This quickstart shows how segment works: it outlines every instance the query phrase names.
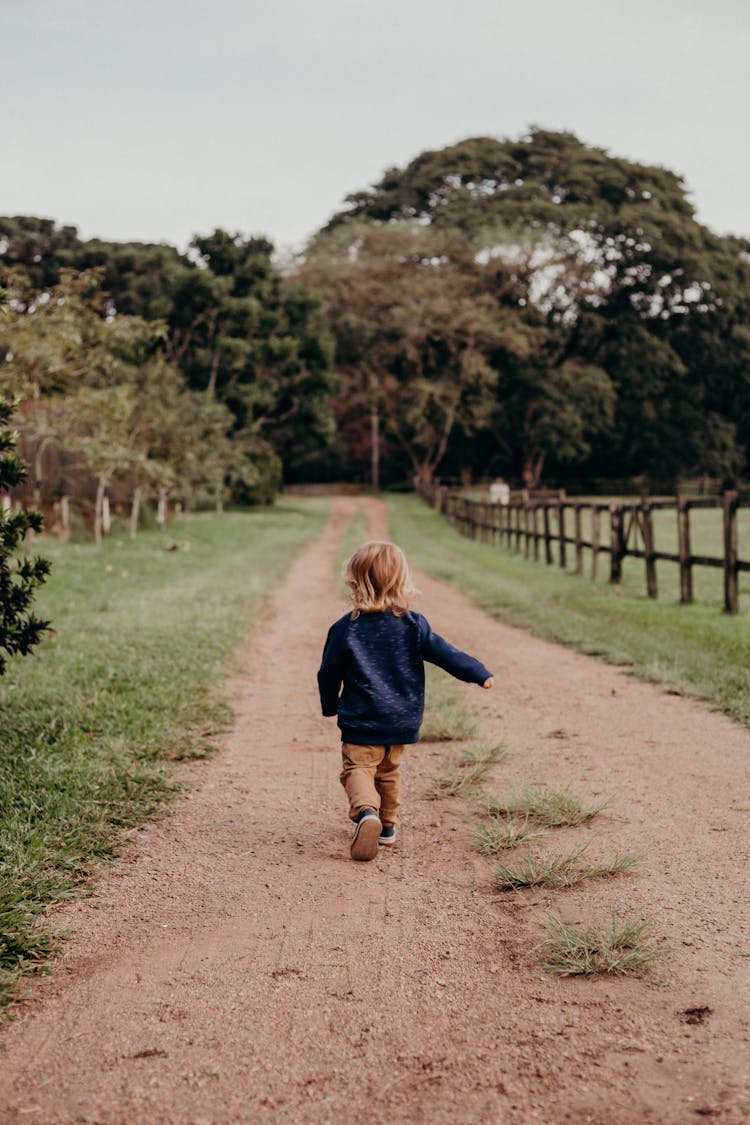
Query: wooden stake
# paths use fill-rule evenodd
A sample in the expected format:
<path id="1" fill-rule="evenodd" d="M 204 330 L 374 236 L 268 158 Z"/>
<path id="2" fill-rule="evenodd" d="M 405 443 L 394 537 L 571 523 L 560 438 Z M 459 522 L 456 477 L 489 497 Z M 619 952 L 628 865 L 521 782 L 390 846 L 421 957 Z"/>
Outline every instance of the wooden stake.
<path id="1" fill-rule="evenodd" d="M 543 518 L 545 549 L 545 561 L 549 566 L 553 563 L 552 540 L 551 536 L 550 521 L 549 504 L 545 502 L 543 505 Z"/>
<path id="2" fill-rule="evenodd" d="M 565 538 L 566 534 L 565 523 L 565 507 L 562 497 L 558 502 L 558 506 L 557 510 L 558 518 L 559 546 L 559 564 L 561 568 L 565 569 L 567 559 Z"/>
<path id="3" fill-rule="evenodd" d="M 691 604 L 693 600 L 691 549 L 689 517 L 689 502 L 683 497 L 678 495 L 677 500 L 678 535 L 678 547 L 680 578 L 680 601 L 684 604 Z"/>
<path id="4" fill-rule="evenodd" d="M 644 549 L 646 575 L 647 593 L 649 598 L 658 598 L 656 563 L 654 556 L 655 547 L 654 542 L 653 517 L 651 506 L 648 501 L 644 501 L 640 508 L 641 527 Z"/>
<path id="5" fill-rule="evenodd" d="M 582 535 L 582 511 L 580 502 L 574 502 L 574 532 L 575 542 L 576 572 L 583 575 L 583 558 Z"/>
<path id="6" fill-rule="evenodd" d="M 623 504 L 611 504 L 610 509 L 610 583 L 619 584 L 622 578 L 623 534 Z"/>
<path id="7" fill-rule="evenodd" d="M 739 609 L 738 586 L 737 553 L 738 546 L 737 527 L 738 496 L 736 491 L 725 491 L 723 499 L 724 562 L 724 579 L 725 611 L 734 615 Z"/>
<path id="8" fill-rule="evenodd" d="M 598 561 L 600 542 L 601 520 L 601 510 L 597 504 L 592 504 L 592 579 L 596 580 L 598 572 Z"/>

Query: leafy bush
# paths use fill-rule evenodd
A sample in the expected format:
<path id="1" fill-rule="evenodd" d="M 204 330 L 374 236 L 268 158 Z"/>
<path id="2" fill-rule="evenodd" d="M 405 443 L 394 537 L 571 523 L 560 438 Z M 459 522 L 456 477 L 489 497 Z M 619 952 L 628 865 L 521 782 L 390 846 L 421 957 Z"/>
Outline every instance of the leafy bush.
<path id="1" fill-rule="evenodd" d="M 49 623 L 36 617 L 31 610 L 35 590 L 44 582 L 49 571 L 49 563 L 43 558 L 19 558 L 17 552 L 29 531 L 40 532 L 43 520 L 39 512 L 0 508 L 0 676 L 5 670 L 8 657 L 17 654 L 27 654 L 40 640 Z M 26 467 L 14 452 L 18 436 L 9 426 L 15 404 L 0 396 L 0 493 L 8 491 L 26 477 Z"/>

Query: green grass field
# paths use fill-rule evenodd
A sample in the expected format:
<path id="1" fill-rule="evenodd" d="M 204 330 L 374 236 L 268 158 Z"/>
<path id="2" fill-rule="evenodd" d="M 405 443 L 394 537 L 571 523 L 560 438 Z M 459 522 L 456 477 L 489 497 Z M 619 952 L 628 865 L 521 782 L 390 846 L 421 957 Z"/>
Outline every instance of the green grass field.
<path id="1" fill-rule="evenodd" d="M 626 559 L 624 582 L 620 588 L 539 562 L 528 561 L 506 548 L 481 544 L 460 536 L 443 517 L 412 496 L 389 497 L 391 536 L 406 549 L 414 566 L 457 586 L 480 607 L 503 621 L 528 629 L 539 636 L 632 668 L 633 674 L 667 685 L 671 690 L 703 698 L 736 720 L 750 726 L 750 590 L 746 581 L 740 586 L 740 614 L 731 617 L 722 612 L 721 572 L 709 572 L 696 583 L 696 604 L 682 607 L 677 601 L 677 587 L 668 587 L 668 573 L 677 569 L 674 564 L 658 563 L 661 595 L 657 601 L 647 599 L 640 560 Z M 719 512 L 694 513 L 693 551 L 718 552 L 712 520 L 698 521 L 698 515 L 720 519 Z M 740 531 L 740 545 L 750 554 L 747 519 Z M 657 536 L 658 548 L 670 550 Z M 606 556 L 600 560 L 606 576 Z M 718 582 L 718 594 L 711 581 Z"/>
<path id="2" fill-rule="evenodd" d="M 38 598 L 38 611 L 53 620 L 55 632 L 31 657 L 14 659 L 0 685 L 0 996 L 6 994 L 19 974 L 43 960 L 53 941 L 38 919 L 45 906 L 80 893 L 100 863 L 117 852 L 119 829 L 143 822 L 175 789 L 172 762 L 210 753 L 212 735 L 225 725 L 230 713 L 219 686 L 232 670 L 231 656 L 297 552 L 321 530 L 329 506 L 324 501 L 282 501 L 272 509 L 177 518 L 164 537 L 155 531 L 142 532 L 134 543 L 123 537 L 108 538 L 99 552 L 89 543 L 63 545 L 42 537 L 38 550 L 52 560 L 54 570 Z"/>

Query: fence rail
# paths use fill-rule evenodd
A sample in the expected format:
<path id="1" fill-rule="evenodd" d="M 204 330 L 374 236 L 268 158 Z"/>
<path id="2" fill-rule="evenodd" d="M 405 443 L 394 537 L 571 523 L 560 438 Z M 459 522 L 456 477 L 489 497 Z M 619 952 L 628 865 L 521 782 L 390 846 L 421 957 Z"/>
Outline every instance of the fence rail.
<path id="1" fill-rule="evenodd" d="M 750 498 L 731 490 L 718 497 L 692 498 L 681 496 L 666 500 L 641 499 L 621 502 L 569 500 L 564 490 L 512 493 L 507 505 L 468 496 L 458 490 L 436 484 L 418 489 L 423 500 L 442 512 L 461 534 L 482 542 L 503 546 L 538 562 L 542 554 L 547 565 L 568 566 L 568 547 L 572 548 L 576 573 L 584 574 L 584 552 L 589 550 L 591 578 L 599 577 L 600 556 L 609 556 L 609 582 L 621 583 L 625 557 L 643 560 L 648 597 L 658 598 L 657 561 L 671 562 L 679 566 L 680 601 L 685 604 L 693 603 L 693 568 L 702 566 L 724 570 L 724 609 L 729 613 L 739 612 L 739 573 L 750 572 L 750 561 L 738 558 L 737 514 L 740 507 L 750 506 Z M 723 552 L 719 557 L 692 553 L 690 512 L 699 509 L 720 509 L 722 514 Z M 678 552 L 656 549 L 653 512 L 672 510 L 676 512 Z M 590 512 L 591 538 L 583 537 L 583 515 Z"/>

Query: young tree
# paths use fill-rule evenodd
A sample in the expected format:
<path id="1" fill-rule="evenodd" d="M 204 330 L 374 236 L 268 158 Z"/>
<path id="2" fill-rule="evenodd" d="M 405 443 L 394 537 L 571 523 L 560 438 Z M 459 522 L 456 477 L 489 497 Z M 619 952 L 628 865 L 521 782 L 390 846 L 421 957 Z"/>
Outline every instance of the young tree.
<path id="1" fill-rule="evenodd" d="M 28 654 L 39 642 L 50 623 L 36 617 L 31 608 L 36 589 L 45 581 L 50 569 L 48 561 L 40 557 L 19 559 L 18 550 L 27 535 L 42 530 L 42 517 L 38 512 L 6 509 L 5 505 L 0 505 L 0 676 L 5 671 L 8 657 L 17 654 Z M 18 434 L 9 427 L 15 405 L 0 395 L 0 496 L 19 484 L 26 476 L 26 468 L 14 452 Z"/>

